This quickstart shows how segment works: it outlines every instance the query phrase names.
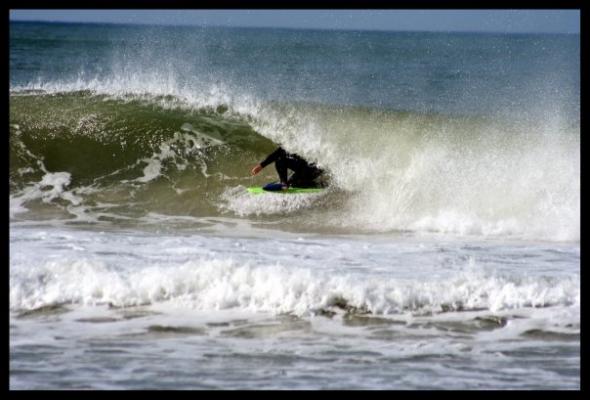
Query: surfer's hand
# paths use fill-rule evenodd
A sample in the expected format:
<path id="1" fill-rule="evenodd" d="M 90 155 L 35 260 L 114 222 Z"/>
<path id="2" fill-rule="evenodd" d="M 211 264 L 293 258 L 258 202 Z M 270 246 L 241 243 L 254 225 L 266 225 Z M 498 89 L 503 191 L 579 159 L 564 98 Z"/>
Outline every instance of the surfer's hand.
<path id="1" fill-rule="evenodd" d="M 251 175 L 256 175 L 263 169 L 261 165 L 259 164 L 257 164 L 257 165 L 253 167 L 251 171 Z"/>

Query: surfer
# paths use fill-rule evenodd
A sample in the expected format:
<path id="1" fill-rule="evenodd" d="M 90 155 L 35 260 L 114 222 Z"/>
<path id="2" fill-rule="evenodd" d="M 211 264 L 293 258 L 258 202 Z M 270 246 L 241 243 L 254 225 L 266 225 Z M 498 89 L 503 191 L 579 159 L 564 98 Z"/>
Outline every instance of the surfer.
<path id="1" fill-rule="evenodd" d="M 289 187 L 311 188 L 318 187 L 322 187 L 323 183 L 318 181 L 318 178 L 325 172 L 314 164 L 316 163 L 309 163 L 296 154 L 288 153 L 280 147 L 278 148 L 261 162 L 252 168 L 251 175 L 256 175 L 264 168 L 268 165 L 274 162 L 280 181 L 283 190 Z M 288 178 L 288 169 L 293 171 L 292 175 Z"/>

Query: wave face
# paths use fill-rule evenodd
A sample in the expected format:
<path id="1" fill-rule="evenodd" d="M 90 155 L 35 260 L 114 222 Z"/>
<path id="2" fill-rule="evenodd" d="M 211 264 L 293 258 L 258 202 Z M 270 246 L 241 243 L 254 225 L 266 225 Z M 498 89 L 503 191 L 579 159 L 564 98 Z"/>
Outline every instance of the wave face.
<path id="1" fill-rule="evenodd" d="M 83 92 L 68 92 L 59 94 L 29 95 L 14 95 L 11 102 L 11 190 L 14 194 L 13 205 L 30 204 L 38 200 L 42 205 L 93 206 L 103 203 L 132 211 L 140 204 L 139 209 L 179 212 L 195 207 L 204 207 L 198 215 L 207 209 L 206 195 L 222 187 L 222 183 L 244 176 L 243 165 L 260 157 L 263 153 L 273 149 L 270 142 L 254 132 L 247 122 L 224 116 L 224 107 L 195 109 L 176 106 L 178 100 L 172 97 L 133 96 L 124 98 L 115 98 Z M 186 209 L 188 201 L 194 205 Z"/>
<path id="2" fill-rule="evenodd" d="M 202 217 L 226 215 L 260 221 L 272 221 L 305 229 L 339 232 L 428 232 L 565 241 L 579 241 L 580 187 L 579 88 L 575 64 L 559 61 L 580 53 L 569 37 L 451 36 L 275 32 L 271 35 L 262 31 L 193 31 L 157 28 L 142 33 L 141 28 L 37 26 L 37 30 L 14 23 L 11 28 L 10 158 L 10 203 L 12 220 L 62 219 L 88 222 L 113 221 L 135 222 L 151 215 Z M 248 171 L 279 144 L 326 169 L 332 186 L 325 194 L 309 196 L 249 196 L 244 188 L 277 179 L 272 166 L 253 179 Z M 78 60 L 63 67 L 55 54 L 43 64 L 20 54 L 32 46 L 41 56 L 51 48 L 64 56 L 71 45 L 79 51 Z M 505 55 L 521 49 L 524 62 L 509 61 Z M 334 62 L 346 66 L 347 80 L 334 73 Z M 443 44 L 458 58 L 454 61 L 437 49 Z M 63 38 L 71 29 L 77 30 L 74 43 Z M 269 61 L 265 65 L 252 66 L 253 59 Z M 470 50 L 464 46 L 472 42 L 481 45 Z M 306 56 L 317 56 L 314 63 L 304 61 Z M 298 74 L 284 65 L 298 67 Z M 157 40 L 148 34 L 158 31 Z"/>

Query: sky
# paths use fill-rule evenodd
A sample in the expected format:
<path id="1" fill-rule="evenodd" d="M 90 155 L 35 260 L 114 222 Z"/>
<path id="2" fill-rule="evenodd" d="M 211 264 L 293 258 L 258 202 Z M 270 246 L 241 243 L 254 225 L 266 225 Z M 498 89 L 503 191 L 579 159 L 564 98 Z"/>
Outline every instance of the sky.
<path id="1" fill-rule="evenodd" d="M 343 29 L 366 30 L 412 31 L 457 31 L 523 33 L 580 33 L 580 10 L 387 10 L 149 10 L 25 10 L 11 9 L 10 20 L 70 22 L 92 22 L 173 25 L 300 28 L 307 29 Z"/>

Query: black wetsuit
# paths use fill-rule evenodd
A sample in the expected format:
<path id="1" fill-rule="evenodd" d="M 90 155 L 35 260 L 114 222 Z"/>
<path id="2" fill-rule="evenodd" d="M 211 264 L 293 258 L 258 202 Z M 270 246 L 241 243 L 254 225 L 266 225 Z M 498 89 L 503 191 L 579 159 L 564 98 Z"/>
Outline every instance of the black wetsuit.
<path id="1" fill-rule="evenodd" d="M 275 166 L 280 179 L 281 183 L 286 183 L 290 186 L 305 188 L 322 186 L 315 180 L 324 172 L 313 163 L 309 163 L 297 155 L 288 153 L 280 147 L 263 160 L 260 164 L 263 168 L 275 161 Z M 288 169 L 295 171 L 290 178 L 288 178 Z"/>

